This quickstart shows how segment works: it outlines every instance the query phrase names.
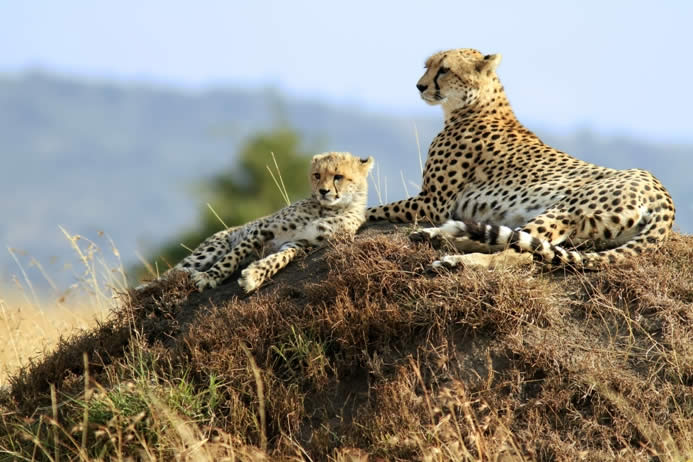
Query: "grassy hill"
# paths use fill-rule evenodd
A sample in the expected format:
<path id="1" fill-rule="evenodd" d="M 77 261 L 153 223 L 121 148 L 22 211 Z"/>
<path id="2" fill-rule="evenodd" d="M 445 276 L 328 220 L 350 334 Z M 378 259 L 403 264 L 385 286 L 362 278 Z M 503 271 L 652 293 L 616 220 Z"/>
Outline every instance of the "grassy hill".
<path id="1" fill-rule="evenodd" d="M 185 275 L 138 293 L 129 293 L 107 321 L 96 328 L 64 340 L 55 352 L 21 370 L 1 397 L 0 450 L 11 457 L 49 459 L 57 456 L 113 458 L 203 460 L 394 460 L 575 460 L 682 461 L 693 455 L 693 236 L 676 234 L 658 251 L 602 272 L 544 271 L 536 265 L 491 271 L 468 268 L 454 272 L 428 270 L 439 251 L 406 239 L 407 228 L 369 227 L 351 242 L 338 242 L 293 263 L 256 294 L 246 297 L 233 281 L 201 294 L 194 291 Z"/>
<path id="2" fill-rule="evenodd" d="M 442 124 L 442 115 L 432 108 L 430 117 L 415 117 L 404 114 L 372 114 L 356 108 L 329 106 L 319 102 L 290 99 L 272 91 L 229 88 L 209 88 L 196 91 L 63 77 L 42 73 L 29 73 L 20 75 L 0 75 L 0 209 L 4 214 L 0 226 L 0 244 L 22 250 L 40 261 L 61 286 L 74 282 L 73 272 L 61 270 L 65 263 L 79 264 L 57 225 L 99 242 L 97 231 L 105 231 L 114 240 L 126 267 L 137 262 L 136 251 L 146 254 L 194 223 L 201 204 L 190 192 L 197 181 L 232 165 L 240 145 L 248 136 L 279 123 L 287 123 L 297 129 L 309 150 L 348 150 L 360 155 L 373 155 L 378 163 L 382 200 L 395 200 L 416 192 L 420 177 L 419 155 L 414 127 L 418 127 L 419 141 L 424 157 L 430 141 Z M 573 133 L 552 133 L 529 121 L 524 121 L 550 144 L 588 161 L 615 168 L 648 168 L 670 189 L 677 205 L 677 226 L 684 232 L 693 232 L 693 210 L 687 199 L 693 196 L 693 185 L 683 173 L 693 168 L 693 147 L 643 141 L 636 138 L 599 135 L 586 130 Z M 19 271 L 15 261 L 5 252 L 0 252 L 0 281 Z M 31 280 L 38 286 L 44 277 L 20 255 Z M 379 200 L 373 188 L 370 197 L 372 205 Z M 413 85 L 411 98 L 417 98 Z"/>

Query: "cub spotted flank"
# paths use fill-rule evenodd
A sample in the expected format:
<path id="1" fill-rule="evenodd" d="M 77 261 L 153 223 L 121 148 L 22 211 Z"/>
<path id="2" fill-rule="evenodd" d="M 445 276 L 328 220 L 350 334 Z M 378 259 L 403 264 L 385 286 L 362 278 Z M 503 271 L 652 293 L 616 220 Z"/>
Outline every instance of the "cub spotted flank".
<path id="1" fill-rule="evenodd" d="M 202 243 L 195 250 L 172 269 L 189 272 L 194 283 L 200 291 L 218 286 L 244 264 L 251 264 L 242 271 L 238 283 L 247 292 L 251 292 L 287 265 L 306 247 L 321 245 L 326 239 L 339 235 L 354 235 L 359 227 L 364 223 L 367 198 L 367 176 L 373 165 L 373 158 L 361 159 L 348 153 L 331 152 L 313 156 L 309 173 L 313 193 L 309 198 L 294 203 L 273 214 L 241 226 L 217 232 Z"/>

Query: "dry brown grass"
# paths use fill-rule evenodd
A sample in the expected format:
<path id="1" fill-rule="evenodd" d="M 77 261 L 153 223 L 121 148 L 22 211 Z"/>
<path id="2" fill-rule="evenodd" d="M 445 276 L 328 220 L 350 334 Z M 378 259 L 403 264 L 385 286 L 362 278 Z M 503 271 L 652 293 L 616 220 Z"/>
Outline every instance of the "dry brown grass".
<path id="1" fill-rule="evenodd" d="M 0 288 L 0 293 L 4 294 L 0 301 L 0 338 L 5 340 L 0 344 L 0 387 L 7 385 L 9 376 L 17 371 L 21 366 L 51 350 L 58 344 L 61 336 L 68 335 L 76 330 L 86 330 L 95 326 L 98 321 L 103 319 L 106 314 L 103 309 L 87 301 L 73 300 L 66 301 L 38 300 L 28 297 L 20 289 Z"/>
<path id="2" fill-rule="evenodd" d="M 351 242 L 338 242 L 326 252 L 317 252 L 290 267 L 259 293 L 246 298 L 232 283 L 202 294 L 195 294 L 183 275 L 137 294 L 96 329 L 64 341 L 56 352 L 13 376 L 11 392 L 4 397 L 0 445 L 8 454 L 52 454 L 56 447 L 82 461 L 89 457 L 169 458 L 180 453 L 185 460 L 258 460 L 268 456 L 280 460 L 642 460 L 679 461 L 693 456 L 693 237 L 676 235 L 659 251 L 599 273 L 543 272 L 539 267 L 431 273 L 427 268 L 438 252 L 425 245 L 413 245 L 400 233 L 385 234 L 368 231 Z M 51 403 L 49 383 L 58 386 L 57 398 Z M 81 355 L 89 351 L 89 369 L 85 369 Z M 56 423 L 63 432 L 56 437 L 49 429 Z M 51 421 L 54 406 L 58 422 Z"/>

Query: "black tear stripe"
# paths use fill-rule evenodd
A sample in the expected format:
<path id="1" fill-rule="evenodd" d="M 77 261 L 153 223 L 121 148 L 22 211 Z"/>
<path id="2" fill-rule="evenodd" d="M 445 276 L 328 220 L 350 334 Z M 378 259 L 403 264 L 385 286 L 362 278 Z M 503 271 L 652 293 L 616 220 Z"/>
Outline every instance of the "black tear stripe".
<path id="1" fill-rule="evenodd" d="M 439 76 L 448 71 L 447 70 L 445 67 L 441 66 L 438 71 L 434 78 L 434 83 L 436 91 L 439 91 L 440 89 L 440 85 L 439 87 L 438 80 Z"/>

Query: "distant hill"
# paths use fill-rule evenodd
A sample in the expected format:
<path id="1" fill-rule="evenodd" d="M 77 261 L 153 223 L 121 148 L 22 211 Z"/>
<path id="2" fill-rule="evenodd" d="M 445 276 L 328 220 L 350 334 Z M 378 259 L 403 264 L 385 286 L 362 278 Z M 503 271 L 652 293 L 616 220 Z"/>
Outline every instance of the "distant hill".
<path id="1" fill-rule="evenodd" d="M 425 159 L 428 144 L 442 124 L 442 116 L 427 118 L 365 113 L 357 109 L 289 99 L 273 91 L 221 88 L 196 91 L 69 79 L 41 73 L 0 77 L 0 204 L 0 244 L 22 250 L 47 265 L 49 274 L 74 258 L 69 245 L 56 226 L 60 224 L 72 232 L 95 238 L 98 229 L 109 233 L 127 264 L 135 261 L 135 249 L 146 251 L 195 221 L 198 206 L 189 191 L 196 181 L 232 164 L 239 143 L 250 134 L 283 122 L 297 128 L 313 151 L 344 150 L 361 155 L 373 155 L 378 159 L 382 199 L 394 200 L 406 196 L 404 182 L 411 195 L 420 181 L 420 166 L 414 126 L 418 131 L 422 155 Z M 638 167 L 650 170 L 671 190 L 677 205 L 677 225 L 683 232 L 693 232 L 693 208 L 684 200 L 693 196 L 693 184 L 683 172 L 693 169 L 693 146 L 658 145 L 624 137 L 606 137 L 583 131 L 565 136 L 535 130 L 549 143 L 588 161 L 615 168 Z M 0 276 L 17 273 L 17 267 L 8 253 L 0 251 Z M 377 203 L 377 193 L 371 188 L 371 203 Z"/>

